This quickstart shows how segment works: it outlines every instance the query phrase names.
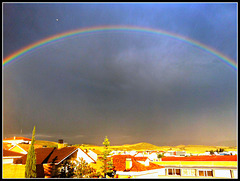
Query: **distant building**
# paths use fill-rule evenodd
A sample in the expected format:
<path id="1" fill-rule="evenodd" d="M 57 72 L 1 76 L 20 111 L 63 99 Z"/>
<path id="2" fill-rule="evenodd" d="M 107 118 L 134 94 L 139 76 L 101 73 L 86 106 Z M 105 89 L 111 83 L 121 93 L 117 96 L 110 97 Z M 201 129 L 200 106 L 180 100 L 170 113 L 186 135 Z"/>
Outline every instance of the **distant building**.
<path id="1" fill-rule="evenodd" d="M 14 145 L 10 148 L 9 149 L 10 151 L 19 152 L 17 153 L 27 154 L 29 149 L 31 145 L 30 144 L 26 144 L 21 143 Z M 37 148 L 42 148 L 42 145 L 40 145 L 34 144 L 34 148 L 36 149 Z"/>
<path id="2" fill-rule="evenodd" d="M 88 149 L 87 154 L 91 157 L 96 161 L 101 157 L 102 157 L 102 152 L 98 150 L 92 149 L 93 150 L 89 150 Z"/>
<path id="3" fill-rule="evenodd" d="M 163 157 L 161 162 L 157 162 L 161 165 L 164 166 L 166 170 L 166 174 L 164 175 L 170 178 L 197 178 L 195 177 L 202 178 L 237 178 L 238 176 L 237 163 L 237 155 L 233 156 L 227 155 L 229 156 L 201 156 L 179 157 L 175 157 L 177 156 L 169 157 Z"/>
<path id="4" fill-rule="evenodd" d="M 23 137 L 19 137 L 13 136 L 15 137 L 7 138 L 3 139 L 3 143 L 11 143 L 13 145 L 21 143 L 30 144 L 31 144 L 31 139 Z"/>
<path id="5" fill-rule="evenodd" d="M 158 178 L 159 175 L 163 175 L 165 174 L 165 170 L 164 167 L 150 162 L 150 160 L 146 157 L 136 157 L 129 155 L 116 155 L 112 156 L 115 174 L 115 177 L 118 178 Z"/>

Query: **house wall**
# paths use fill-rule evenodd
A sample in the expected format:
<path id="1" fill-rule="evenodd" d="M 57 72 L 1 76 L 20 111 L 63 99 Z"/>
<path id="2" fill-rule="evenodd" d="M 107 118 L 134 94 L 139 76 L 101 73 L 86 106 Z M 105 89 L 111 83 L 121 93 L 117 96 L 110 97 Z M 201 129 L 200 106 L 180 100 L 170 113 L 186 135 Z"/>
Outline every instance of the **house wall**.
<path id="1" fill-rule="evenodd" d="M 1 165 L 3 166 L 3 178 L 25 178 L 25 165 L 15 164 L 5 164 Z"/>
<path id="2" fill-rule="evenodd" d="M 237 166 L 237 161 L 162 161 L 158 162 L 154 162 L 152 163 L 158 164 L 164 166 L 164 165 L 175 166 L 180 166 L 178 165 L 184 166 L 182 165 L 191 166 Z"/>
<path id="3" fill-rule="evenodd" d="M 77 155 L 77 159 L 82 158 L 89 164 L 89 163 L 93 163 L 94 162 L 83 150 L 79 149 L 78 148 Z"/>
<path id="4" fill-rule="evenodd" d="M 89 150 L 88 155 L 92 157 L 95 161 L 97 161 L 98 155 L 91 150 Z"/>
<path id="5" fill-rule="evenodd" d="M 19 164 L 3 164 L 3 178 L 25 178 L 25 165 Z M 44 178 L 44 169 L 42 164 L 37 164 L 39 165 L 36 165 L 37 174 L 37 178 Z"/>
<path id="6" fill-rule="evenodd" d="M 12 164 L 13 162 L 13 158 L 3 158 L 3 164 Z"/>

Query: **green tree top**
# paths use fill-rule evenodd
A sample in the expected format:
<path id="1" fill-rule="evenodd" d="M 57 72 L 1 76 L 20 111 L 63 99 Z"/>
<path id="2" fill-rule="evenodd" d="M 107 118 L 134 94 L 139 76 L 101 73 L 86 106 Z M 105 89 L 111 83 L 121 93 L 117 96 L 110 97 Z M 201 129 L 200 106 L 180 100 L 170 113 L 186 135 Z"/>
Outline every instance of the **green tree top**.
<path id="1" fill-rule="evenodd" d="M 32 138 L 31 145 L 28 152 L 27 157 L 25 169 L 25 177 L 28 178 L 35 178 L 37 177 L 36 168 L 36 157 L 34 148 L 35 138 L 35 125 L 32 133 Z"/>
<path id="2" fill-rule="evenodd" d="M 107 135 L 104 140 L 103 144 L 105 147 L 106 149 L 109 145 L 110 147 L 110 143 L 107 137 Z"/>

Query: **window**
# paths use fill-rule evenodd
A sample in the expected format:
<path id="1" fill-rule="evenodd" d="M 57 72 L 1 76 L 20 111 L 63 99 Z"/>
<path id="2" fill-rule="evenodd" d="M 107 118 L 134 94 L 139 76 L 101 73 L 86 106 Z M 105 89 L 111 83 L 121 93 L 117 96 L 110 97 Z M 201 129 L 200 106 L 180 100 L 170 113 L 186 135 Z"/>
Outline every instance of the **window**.
<path id="1" fill-rule="evenodd" d="M 196 173 L 195 169 L 182 169 L 182 176 L 195 176 L 196 174 Z"/>
<path id="2" fill-rule="evenodd" d="M 172 168 L 174 169 L 171 168 L 169 169 L 168 170 L 168 175 L 180 175 L 180 169 L 176 169 Z"/>
<path id="3" fill-rule="evenodd" d="M 199 176 L 205 177 L 203 176 L 208 177 L 212 177 L 213 175 L 213 171 L 211 170 L 199 170 L 198 174 L 199 172 Z"/>

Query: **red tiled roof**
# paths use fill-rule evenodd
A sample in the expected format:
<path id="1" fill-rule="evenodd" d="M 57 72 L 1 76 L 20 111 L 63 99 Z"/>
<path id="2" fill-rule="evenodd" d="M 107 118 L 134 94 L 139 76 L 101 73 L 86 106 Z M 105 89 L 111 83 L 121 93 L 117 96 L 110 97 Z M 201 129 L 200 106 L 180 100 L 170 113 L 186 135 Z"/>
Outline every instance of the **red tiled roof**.
<path id="1" fill-rule="evenodd" d="M 237 161 L 237 155 L 226 155 L 222 156 L 198 156 L 182 157 L 164 157 L 163 156 L 162 161 Z"/>
<path id="2" fill-rule="evenodd" d="M 12 157 L 19 156 L 23 156 L 25 155 L 17 152 L 7 150 L 3 150 L 3 157 Z"/>
<path id="3" fill-rule="evenodd" d="M 8 143 L 4 142 L 2 143 L 3 149 L 7 150 L 12 147 L 11 143 Z"/>
<path id="4" fill-rule="evenodd" d="M 7 138 L 3 139 L 3 141 L 7 140 L 20 140 L 31 141 L 31 139 L 24 137 L 10 137 L 12 138 Z M 15 138 L 16 139 L 14 139 L 14 138 Z"/>
<path id="5" fill-rule="evenodd" d="M 149 163 L 149 166 L 146 166 L 138 162 L 137 162 L 136 158 L 138 159 L 141 157 L 136 157 L 129 155 L 116 155 L 112 156 L 113 160 L 114 170 L 119 171 L 135 171 L 135 172 L 151 170 L 155 169 L 164 168 L 164 167 L 153 163 Z M 132 160 L 132 167 L 128 170 L 126 170 L 126 158 L 131 158 Z"/>
<path id="6" fill-rule="evenodd" d="M 16 145 L 13 146 L 13 148 L 12 146 L 10 150 L 17 146 L 18 145 L 19 147 L 28 152 L 29 148 L 30 148 L 31 144 L 18 144 Z M 34 148 L 36 149 L 37 148 L 42 148 L 42 145 L 40 145 L 34 144 Z"/>
<path id="7" fill-rule="evenodd" d="M 135 157 L 133 158 L 137 161 L 145 161 L 149 158 L 147 157 Z"/>
<path id="8" fill-rule="evenodd" d="M 48 157 L 47 163 L 57 163 L 57 164 L 61 162 L 64 159 L 73 153 L 77 150 L 77 147 L 64 147 L 60 149 L 55 149 L 49 158 Z"/>
<path id="9" fill-rule="evenodd" d="M 48 158 L 55 148 L 37 148 L 35 149 L 36 159 L 36 164 L 40 164 L 45 163 L 47 158 Z M 22 156 L 20 159 L 15 160 L 16 165 L 17 164 L 21 163 L 22 164 L 26 164 L 27 155 Z"/>

